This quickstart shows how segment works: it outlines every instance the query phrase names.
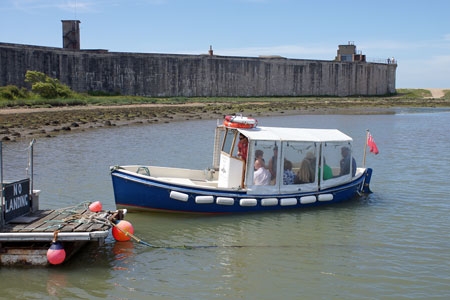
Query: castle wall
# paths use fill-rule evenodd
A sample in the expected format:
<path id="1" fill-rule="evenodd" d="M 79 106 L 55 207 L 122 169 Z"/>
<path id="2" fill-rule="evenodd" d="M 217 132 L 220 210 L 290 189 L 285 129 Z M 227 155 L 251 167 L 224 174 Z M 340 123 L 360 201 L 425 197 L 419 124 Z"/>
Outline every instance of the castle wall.
<path id="1" fill-rule="evenodd" d="M 25 86 L 24 79 L 27 70 L 39 71 L 57 79 L 79 92 L 95 91 L 118 92 L 124 95 L 135 95 L 159 97 L 193 96 L 316 96 L 382 95 L 395 92 L 395 82 L 396 64 L 388 64 L 271 58 L 232 57 L 220 56 L 126 53 L 88 50 L 76 51 L 67 49 L 0 43 L 0 86 L 9 85 Z"/>

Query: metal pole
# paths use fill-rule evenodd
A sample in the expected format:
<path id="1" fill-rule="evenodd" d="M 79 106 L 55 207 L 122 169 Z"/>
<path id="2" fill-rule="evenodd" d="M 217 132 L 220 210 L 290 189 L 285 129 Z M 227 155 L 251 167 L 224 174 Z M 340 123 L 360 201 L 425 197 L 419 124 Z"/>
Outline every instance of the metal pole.
<path id="1" fill-rule="evenodd" d="M 2 143 L 0 140 L 0 196 L 1 212 L 1 216 L 0 220 L 1 220 L 0 226 L 3 227 L 4 223 L 4 209 L 5 211 L 4 202 L 3 183 L 3 152 Z"/>
<path id="2" fill-rule="evenodd" d="M 363 164 L 363 168 L 365 168 L 366 152 L 367 147 L 367 143 L 369 132 L 368 128 L 366 131 L 365 147 L 364 148 Z"/>
<path id="3" fill-rule="evenodd" d="M 30 195 L 32 198 L 33 192 L 33 181 L 34 183 L 33 166 L 34 163 L 33 158 L 33 151 L 35 140 L 36 139 L 33 139 L 30 144 L 30 159 L 29 157 L 30 163 Z"/>

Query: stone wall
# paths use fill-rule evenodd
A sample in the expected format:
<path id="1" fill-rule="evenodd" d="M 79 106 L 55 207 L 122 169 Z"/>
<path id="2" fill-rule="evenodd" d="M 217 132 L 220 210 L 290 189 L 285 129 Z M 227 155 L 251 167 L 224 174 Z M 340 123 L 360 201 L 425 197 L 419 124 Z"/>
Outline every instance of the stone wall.
<path id="1" fill-rule="evenodd" d="M 74 50 L 46 47 L 0 43 L 0 86 L 11 84 L 24 87 L 24 77 L 27 70 L 39 71 L 56 78 L 78 92 L 97 91 L 118 92 L 124 95 L 137 95 L 158 97 L 191 96 L 329 96 L 371 95 L 382 95 L 395 92 L 395 84 L 396 64 L 363 63 L 359 62 L 344 62 L 274 58 L 229 57 L 223 56 L 158 54 L 127 53 L 111 52 L 99 50 Z"/>

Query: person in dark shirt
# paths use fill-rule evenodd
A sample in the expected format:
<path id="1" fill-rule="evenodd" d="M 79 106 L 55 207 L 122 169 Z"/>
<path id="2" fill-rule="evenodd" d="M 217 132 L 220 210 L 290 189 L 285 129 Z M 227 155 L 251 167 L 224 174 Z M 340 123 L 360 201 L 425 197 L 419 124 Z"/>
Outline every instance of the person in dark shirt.
<path id="1" fill-rule="evenodd" d="M 340 162 L 340 172 L 339 176 L 346 175 L 350 173 L 350 162 L 352 162 L 352 177 L 355 176 L 356 172 L 356 163 L 355 159 L 351 157 L 351 152 L 349 148 L 347 147 L 343 147 L 342 146 L 341 151 L 342 158 Z"/>

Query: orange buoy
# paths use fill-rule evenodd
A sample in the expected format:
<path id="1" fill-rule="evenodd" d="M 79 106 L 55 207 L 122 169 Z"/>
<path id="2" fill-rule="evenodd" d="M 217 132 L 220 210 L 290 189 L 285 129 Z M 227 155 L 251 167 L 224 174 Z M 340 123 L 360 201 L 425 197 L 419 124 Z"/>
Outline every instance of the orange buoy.
<path id="1" fill-rule="evenodd" d="M 66 254 L 65 250 L 60 242 L 54 242 L 50 247 L 47 252 L 47 258 L 50 264 L 51 264 L 55 265 L 60 264 L 65 260 Z"/>
<path id="2" fill-rule="evenodd" d="M 102 210 L 102 205 L 100 201 L 96 201 L 92 203 L 89 206 L 89 210 L 93 212 L 98 212 Z"/>
<path id="3" fill-rule="evenodd" d="M 134 231 L 132 224 L 130 222 L 123 220 L 119 220 L 112 229 L 112 233 L 114 238 L 118 241 L 127 241 L 131 239 L 132 238 L 125 233 L 127 233 L 131 235 L 135 232 Z"/>

